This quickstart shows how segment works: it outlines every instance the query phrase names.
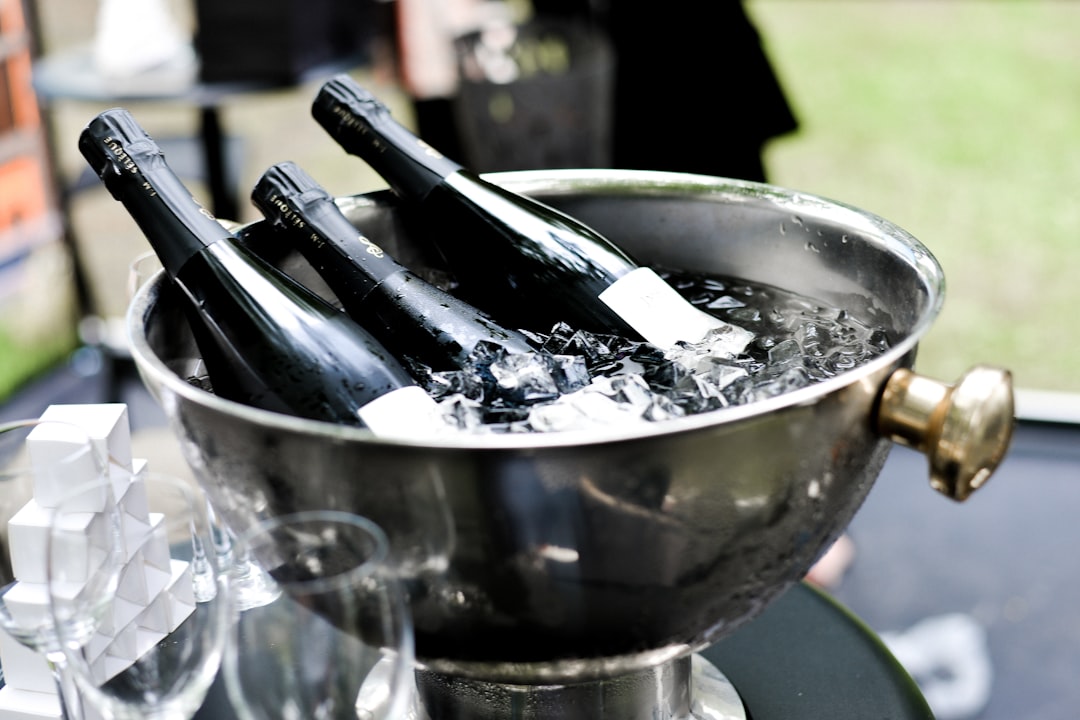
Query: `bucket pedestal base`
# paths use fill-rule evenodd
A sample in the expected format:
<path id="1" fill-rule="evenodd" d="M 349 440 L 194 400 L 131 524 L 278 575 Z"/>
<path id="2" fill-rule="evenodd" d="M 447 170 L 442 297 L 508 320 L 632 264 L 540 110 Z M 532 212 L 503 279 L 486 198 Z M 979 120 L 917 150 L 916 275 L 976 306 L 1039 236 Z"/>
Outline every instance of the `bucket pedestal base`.
<path id="1" fill-rule="evenodd" d="M 532 685 L 495 683 L 449 676 L 421 670 L 416 674 L 418 694 L 415 720 L 616 720 L 747 720 L 747 715 L 735 688 L 713 664 L 699 654 L 678 659 L 646 671 L 570 685 Z"/>

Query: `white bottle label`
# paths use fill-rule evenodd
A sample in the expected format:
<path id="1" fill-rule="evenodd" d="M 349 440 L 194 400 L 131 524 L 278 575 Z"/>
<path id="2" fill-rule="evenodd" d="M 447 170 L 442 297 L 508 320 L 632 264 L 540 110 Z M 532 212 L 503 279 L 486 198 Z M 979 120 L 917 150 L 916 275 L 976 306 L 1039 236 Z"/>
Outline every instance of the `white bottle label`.
<path id="1" fill-rule="evenodd" d="M 733 341 L 729 348 L 733 355 L 741 352 L 754 336 L 751 332 L 731 325 L 696 308 L 650 268 L 639 267 L 620 278 L 599 295 L 599 299 L 614 311 L 647 341 L 665 350 L 680 341 L 695 343 L 701 341 L 711 329 L 726 328 Z"/>
<path id="2" fill-rule="evenodd" d="M 433 434 L 446 432 L 451 426 L 440 417 L 438 403 L 420 386 L 407 386 L 387 393 L 364 405 L 358 412 L 360 419 L 376 436 L 384 438 L 410 438 L 429 437 Z"/>

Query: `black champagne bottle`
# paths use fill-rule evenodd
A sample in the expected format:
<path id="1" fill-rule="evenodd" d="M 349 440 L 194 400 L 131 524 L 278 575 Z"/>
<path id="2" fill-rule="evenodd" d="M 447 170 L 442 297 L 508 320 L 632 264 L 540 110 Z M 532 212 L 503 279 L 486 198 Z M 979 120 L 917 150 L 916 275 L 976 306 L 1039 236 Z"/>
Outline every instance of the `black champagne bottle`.
<path id="1" fill-rule="evenodd" d="M 333 197 L 296 163 L 286 162 L 270 167 L 255 184 L 251 199 L 272 225 L 288 235 L 290 245 L 298 250 L 320 275 L 340 301 L 345 312 L 374 335 L 400 359 L 416 360 L 434 370 L 458 369 L 466 365 L 469 356 L 480 342 L 494 343 L 510 352 L 528 352 L 533 350 L 523 334 L 501 326 L 469 304 L 431 284 L 395 260 L 385 250 L 360 233 L 338 207 Z"/>
<path id="2" fill-rule="evenodd" d="M 386 106 L 344 73 L 323 84 L 313 104 L 312 115 L 347 152 L 363 159 L 388 182 L 394 192 L 411 207 L 411 216 L 424 224 L 424 235 L 432 241 L 459 282 L 463 297 L 509 326 L 547 332 L 559 320 L 580 329 L 639 337 L 665 348 L 680 340 L 697 342 L 712 328 L 725 327 L 749 335 L 692 306 L 652 270 L 641 266 L 596 231 L 556 209 L 487 181 L 445 157 L 394 120 Z"/>
<path id="3" fill-rule="evenodd" d="M 126 208 L 152 246 L 185 303 L 215 393 L 235 401 L 278 412 L 336 423 L 373 426 L 366 413 L 376 407 L 385 412 L 387 399 L 404 392 L 409 399 L 425 395 L 395 358 L 359 325 L 329 303 L 245 248 L 195 200 L 166 162 L 162 151 L 125 109 L 115 108 L 97 115 L 80 135 L 78 148 L 112 194 Z M 375 413 L 375 426 L 380 425 L 381 413 Z"/>

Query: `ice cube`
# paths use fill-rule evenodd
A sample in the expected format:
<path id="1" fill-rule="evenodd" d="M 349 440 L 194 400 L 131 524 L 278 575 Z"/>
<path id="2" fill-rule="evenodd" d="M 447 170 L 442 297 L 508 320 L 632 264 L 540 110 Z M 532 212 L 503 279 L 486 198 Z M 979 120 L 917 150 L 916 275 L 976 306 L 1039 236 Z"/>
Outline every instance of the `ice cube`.
<path id="1" fill-rule="evenodd" d="M 788 339 L 781 342 L 771 348 L 768 352 L 768 362 L 775 369 L 782 370 L 796 363 L 800 363 L 802 359 L 802 350 L 796 340 L 792 339 Z"/>
<path id="2" fill-rule="evenodd" d="M 563 394 L 567 394 L 583 388 L 589 384 L 590 376 L 584 358 L 571 355 L 552 355 L 549 359 L 551 370 L 551 375 L 559 392 Z"/>
<path id="3" fill-rule="evenodd" d="M 437 400 L 458 395 L 466 397 L 478 402 L 483 400 L 485 395 L 483 379 L 474 370 L 461 370 L 434 372 L 429 375 L 424 385 L 425 389 Z"/>
<path id="4" fill-rule="evenodd" d="M 771 380 L 757 386 L 754 393 L 757 399 L 765 399 L 778 396 L 808 386 L 811 381 L 805 369 L 801 367 L 793 367 Z"/>
<path id="5" fill-rule="evenodd" d="M 613 398 L 616 402 L 629 406 L 627 410 L 631 408 L 643 414 L 653 402 L 653 394 L 645 381 L 641 376 L 634 374 L 629 374 L 610 379 L 610 387 L 614 392 Z"/>
<path id="6" fill-rule="evenodd" d="M 499 395 L 514 403 L 529 405 L 552 400 L 558 397 L 559 390 L 546 362 L 536 353 L 507 354 L 491 364 L 490 370 L 497 383 Z"/>
<path id="7" fill-rule="evenodd" d="M 472 399 L 463 394 L 457 393 L 444 398 L 438 405 L 444 419 L 451 425 L 461 430 L 470 430 L 483 426 L 484 409 L 483 404 Z"/>
<path id="8" fill-rule="evenodd" d="M 728 295 L 725 295 L 705 304 L 709 310 L 727 310 L 746 307 L 746 302 Z"/>

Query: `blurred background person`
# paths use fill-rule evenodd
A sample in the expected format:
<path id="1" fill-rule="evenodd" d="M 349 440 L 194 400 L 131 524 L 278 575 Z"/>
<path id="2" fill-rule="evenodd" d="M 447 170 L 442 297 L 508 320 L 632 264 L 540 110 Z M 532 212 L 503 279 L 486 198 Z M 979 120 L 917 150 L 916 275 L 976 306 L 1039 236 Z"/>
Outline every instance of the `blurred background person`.
<path id="1" fill-rule="evenodd" d="M 452 104 L 459 83 L 458 62 L 453 39 L 475 28 L 485 3 L 481 0 L 394 0 L 396 12 L 390 21 L 395 25 L 393 34 L 396 41 L 397 75 L 402 88 L 411 100 L 417 134 L 433 147 L 458 162 L 466 162 Z"/>
<path id="2" fill-rule="evenodd" d="M 758 33 L 740 1 L 726 0 L 713 3 L 674 2 L 660 6 L 648 3 L 610 2 L 606 12 L 599 13 L 601 24 L 610 35 L 617 60 L 615 87 L 613 163 L 617 168 L 680 171 L 760 181 L 768 179 L 761 155 L 768 141 L 796 130 L 798 124 Z M 568 0 L 534 0 L 542 10 L 544 1 L 563 5 Z"/>
<path id="3" fill-rule="evenodd" d="M 610 167 L 690 172 L 760 181 L 768 180 L 762 154 L 768 141 L 797 130 L 798 122 L 757 30 L 742 3 L 731 0 L 700 7 L 683 2 L 662 11 L 652 4 L 605 2 L 601 0 L 532 0 L 528 2 L 483 2 L 479 0 L 395 0 L 401 84 L 413 101 L 418 134 L 450 157 L 481 171 L 488 169 L 471 162 L 464 139 L 460 99 L 459 55 L 453 42 L 496 18 L 516 17 L 521 22 L 572 22 L 586 27 L 611 47 L 615 63 L 610 98 Z M 515 169 L 543 169 L 535 163 Z M 472 107 L 469 112 L 482 113 L 486 108 Z"/>

